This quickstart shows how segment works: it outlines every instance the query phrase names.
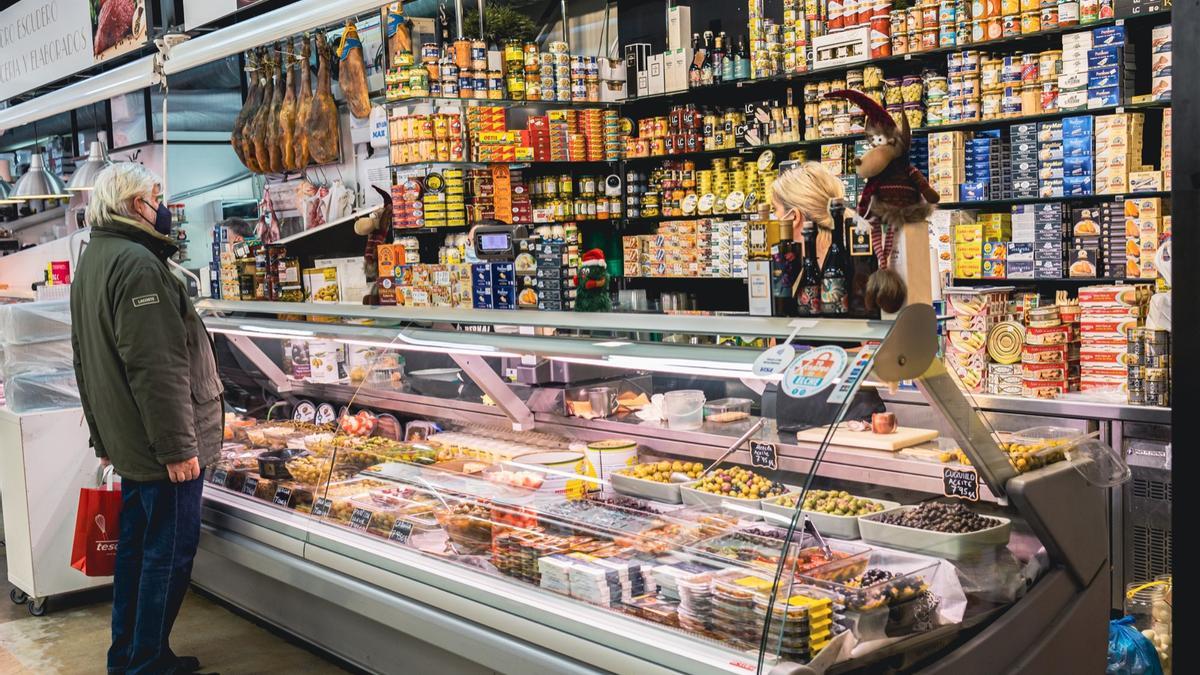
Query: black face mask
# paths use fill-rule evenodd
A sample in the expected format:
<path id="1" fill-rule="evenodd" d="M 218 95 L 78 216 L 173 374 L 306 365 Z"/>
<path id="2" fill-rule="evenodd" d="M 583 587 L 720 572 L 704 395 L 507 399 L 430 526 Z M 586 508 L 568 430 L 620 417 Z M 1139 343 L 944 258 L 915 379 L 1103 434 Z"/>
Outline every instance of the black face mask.
<path id="1" fill-rule="evenodd" d="M 170 235 L 172 227 L 172 214 L 170 210 L 164 203 L 160 202 L 157 206 L 155 219 L 152 224 L 157 232 L 163 235 Z M 150 202 L 143 201 L 148 207 Z"/>

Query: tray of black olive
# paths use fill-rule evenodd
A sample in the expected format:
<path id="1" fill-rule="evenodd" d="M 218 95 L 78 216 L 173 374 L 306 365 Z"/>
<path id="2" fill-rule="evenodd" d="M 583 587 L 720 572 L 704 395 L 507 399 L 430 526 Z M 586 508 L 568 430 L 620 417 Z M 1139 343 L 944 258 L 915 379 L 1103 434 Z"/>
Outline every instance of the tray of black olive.
<path id="1" fill-rule="evenodd" d="M 306 450 L 294 449 L 270 450 L 257 456 L 259 468 L 259 473 L 263 478 L 289 480 L 294 478 L 287 467 L 287 462 L 301 455 L 311 454 Z"/>
<path id="2" fill-rule="evenodd" d="M 860 518 L 860 533 L 864 542 L 881 546 L 952 559 L 959 559 L 1007 545 L 1011 529 L 1011 521 L 1005 517 L 978 514 L 962 503 L 927 502 L 914 506 L 905 506 Z"/>

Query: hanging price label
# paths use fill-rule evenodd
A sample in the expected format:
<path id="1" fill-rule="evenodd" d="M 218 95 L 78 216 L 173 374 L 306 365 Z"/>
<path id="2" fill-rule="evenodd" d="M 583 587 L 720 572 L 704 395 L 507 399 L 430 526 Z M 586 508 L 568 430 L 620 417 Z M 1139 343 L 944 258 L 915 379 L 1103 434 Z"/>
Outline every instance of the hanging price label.
<path id="1" fill-rule="evenodd" d="M 389 534 L 389 539 L 403 545 L 407 544 L 412 532 L 413 526 L 411 522 L 401 520 L 397 520 Z"/>
<path id="2" fill-rule="evenodd" d="M 943 483 L 944 496 L 968 500 L 974 502 L 979 500 L 979 482 L 978 475 L 973 469 L 958 469 L 944 466 Z"/>

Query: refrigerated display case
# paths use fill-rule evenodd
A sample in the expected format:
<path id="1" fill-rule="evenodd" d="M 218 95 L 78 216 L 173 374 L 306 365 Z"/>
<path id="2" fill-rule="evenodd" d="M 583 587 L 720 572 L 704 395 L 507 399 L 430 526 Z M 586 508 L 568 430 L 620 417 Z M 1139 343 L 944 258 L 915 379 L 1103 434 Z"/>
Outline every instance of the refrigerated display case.
<path id="1" fill-rule="evenodd" d="M 887 666 L 931 672 L 1075 669 L 1090 659 L 1101 668 L 1108 604 L 1106 492 L 1125 468 L 1092 435 L 1040 428 L 1027 438 L 995 431 L 936 358 L 936 318 L 929 306 L 913 306 L 892 321 L 511 312 L 204 301 L 198 304 L 216 341 L 229 408 L 223 457 L 206 475 L 205 532 L 194 578 L 200 586 L 367 669 L 392 673 L 426 666 L 464 672 L 842 672 Z M 943 435 L 887 411 L 878 390 L 911 379 L 951 434 Z"/>

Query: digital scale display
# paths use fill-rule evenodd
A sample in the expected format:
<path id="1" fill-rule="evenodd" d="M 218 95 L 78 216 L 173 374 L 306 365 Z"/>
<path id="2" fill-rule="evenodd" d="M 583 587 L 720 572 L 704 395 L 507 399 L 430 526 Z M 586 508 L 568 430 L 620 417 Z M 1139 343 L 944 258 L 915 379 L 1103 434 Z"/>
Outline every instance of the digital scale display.
<path id="1" fill-rule="evenodd" d="M 477 247 L 477 251 L 490 254 L 509 251 L 512 247 L 512 240 L 511 233 L 507 232 L 480 233 Z"/>

